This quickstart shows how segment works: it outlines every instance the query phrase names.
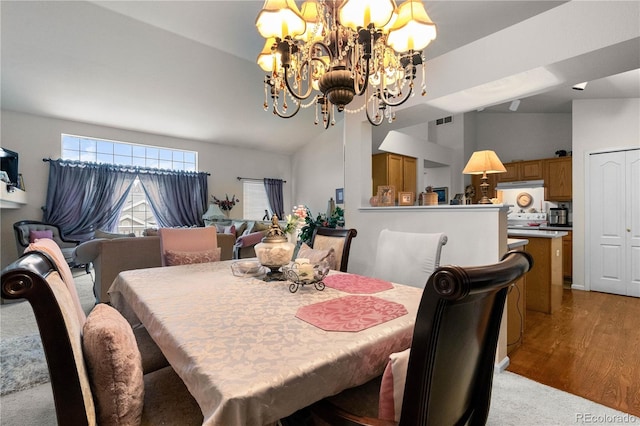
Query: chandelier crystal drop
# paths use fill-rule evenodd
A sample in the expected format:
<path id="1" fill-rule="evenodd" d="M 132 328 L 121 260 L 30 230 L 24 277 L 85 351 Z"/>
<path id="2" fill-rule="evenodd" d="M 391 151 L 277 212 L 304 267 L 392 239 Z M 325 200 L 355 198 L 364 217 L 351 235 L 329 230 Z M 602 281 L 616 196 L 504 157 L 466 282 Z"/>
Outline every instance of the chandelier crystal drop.
<path id="1" fill-rule="evenodd" d="M 267 73 L 264 79 L 265 91 L 264 109 L 268 110 L 270 96 L 273 114 L 283 118 L 292 118 L 301 108 L 316 105 L 315 125 L 321 123 L 326 128 L 335 123 L 335 110 L 351 112 L 345 108 L 356 96 L 364 96 L 366 116 L 372 125 L 379 126 L 386 118 L 390 123 L 396 117 L 393 108 L 403 104 L 414 94 L 418 66 L 421 78 L 420 93 L 426 95 L 424 50 L 436 36 L 436 27 L 427 14 L 421 0 L 406 0 L 399 6 L 392 0 L 305 0 L 299 10 L 294 0 L 266 0 L 256 19 L 256 27 L 266 43 L 257 60 L 259 67 Z M 301 102 L 309 99 L 307 104 Z"/>

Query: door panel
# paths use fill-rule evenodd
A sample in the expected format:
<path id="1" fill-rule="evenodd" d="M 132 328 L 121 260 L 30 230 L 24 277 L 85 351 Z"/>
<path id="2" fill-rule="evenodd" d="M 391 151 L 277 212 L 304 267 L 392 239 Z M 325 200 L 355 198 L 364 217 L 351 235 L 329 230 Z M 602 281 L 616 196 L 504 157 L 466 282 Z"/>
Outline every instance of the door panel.
<path id="1" fill-rule="evenodd" d="M 589 261 L 591 290 L 631 296 L 640 297 L 640 149 L 590 155 L 589 162 L 590 190 L 590 203 L 589 207 L 590 217 L 587 232 L 587 239 L 590 243 L 591 253 Z"/>
<path id="2" fill-rule="evenodd" d="M 627 174 L 626 178 L 628 198 L 626 212 L 628 225 L 626 229 L 627 237 L 627 258 L 628 276 L 630 281 L 627 294 L 636 297 L 640 297 L 640 150 L 628 151 L 626 155 L 626 170 Z"/>
<path id="3" fill-rule="evenodd" d="M 591 224 L 589 228 L 592 236 L 591 241 L 592 252 L 591 257 L 591 290 L 625 295 L 626 291 L 623 268 L 619 261 L 623 249 L 626 214 L 624 208 L 623 185 L 625 177 L 625 157 L 624 152 L 590 155 L 590 167 L 589 171 L 592 179 L 591 192 Z"/>

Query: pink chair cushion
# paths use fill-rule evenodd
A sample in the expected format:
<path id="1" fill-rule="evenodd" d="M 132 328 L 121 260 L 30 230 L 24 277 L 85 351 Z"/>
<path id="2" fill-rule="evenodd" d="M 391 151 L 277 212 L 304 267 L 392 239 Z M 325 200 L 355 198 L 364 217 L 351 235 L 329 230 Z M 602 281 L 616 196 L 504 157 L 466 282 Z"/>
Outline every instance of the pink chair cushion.
<path id="1" fill-rule="evenodd" d="M 29 242 L 32 243 L 36 241 L 34 240 L 41 239 L 53 239 L 53 232 L 50 230 L 30 230 L 29 233 Z"/>
<path id="2" fill-rule="evenodd" d="M 167 266 L 165 253 L 169 250 L 187 252 L 199 252 L 209 250 L 214 250 L 218 248 L 216 227 L 200 227 L 198 228 L 161 228 L 158 232 L 160 239 L 163 266 Z"/>
<path id="3" fill-rule="evenodd" d="M 181 251 L 167 250 L 165 253 L 165 258 L 167 266 L 172 266 L 190 264 L 212 262 L 216 262 L 220 260 L 221 248 L 216 249 L 200 251 Z"/>
<path id="4" fill-rule="evenodd" d="M 403 396 L 406 378 L 410 349 L 397 353 L 391 354 L 387 365 L 383 374 L 380 387 L 379 402 L 379 412 L 378 417 L 381 419 L 399 422 L 402 406 Z"/>

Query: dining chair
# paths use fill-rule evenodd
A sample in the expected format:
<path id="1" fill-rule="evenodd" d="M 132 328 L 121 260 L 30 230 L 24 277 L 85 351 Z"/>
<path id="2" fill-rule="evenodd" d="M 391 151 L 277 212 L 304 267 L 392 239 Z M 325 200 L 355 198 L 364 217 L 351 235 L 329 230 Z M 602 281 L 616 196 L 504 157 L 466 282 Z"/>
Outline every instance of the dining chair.
<path id="1" fill-rule="evenodd" d="M 18 255 L 21 255 L 24 251 L 35 239 L 44 238 L 50 238 L 60 247 L 66 261 L 70 265 L 74 265 L 73 251 L 80 241 L 72 240 L 64 237 L 60 229 L 57 225 L 31 220 L 23 220 L 13 223 L 16 246 Z"/>
<path id="2" fill-rule="evenodd" d="M 439 266 L 442 248 L 447 242 L 447 236 L 443 233 L 424 233 L 392 231 L 384 228 L 378 236 L 375 259 L 372 276 L 380 279 L 416 287 L 423 287 L 434 270 Z"/>
<path id="3" fill-rule="evenodd" d="M 217 231 L 216 227 L 195 227 L 193 228 L 161 228 L 157 231 L 160 238 L 160 247 L 162 256 L 162 266 L 169 266 L 188 263 L 199 263 L 220 260 L 220 250 L 217 243 Z"/>
<path id="4" fill-rule="evenodd" d="M 77 319 L 73 298 L 62 278 L 54 260 L 46 252 L 34 250 L 26 253 L 3 270 L 1 277 L 1 295 L 7 299 L 26 299 L 32 307 L 41 338 L 49 373 L 58 425 L 132 424 L 151 425 L 168 424 L 201 425 L 203 420 L 201 410 L 173 369 L 169 366 L 144 374 L 141 357 L 132 328 L 120 313 L 107 304 L 98 304 L 89 314 L 84 324 Z"/>
<path id="5" fill-rule="evenodd" d="M 312 248 L 316 250 L 326 250 L 332 248 L 334 249 L 336 258 L 338 263 L 336 269 L 343 272 L 347 272 L 348 263 L 351 243 L 351 240 L 357 236 L 357 231 L 353 229 L 335 228 L 321 227 L 315 227 L 310 243 Z"/>
<path id="6" fill-rule="evenodd" d="M 40 239 L 30 244 L 25 250 L 25 253 L 36 252 L 41 252 L 46 254 L 53 261 L 54 265 L 66 287 L 72 303 L 74 307 L 74 312 L 80 325 L 84 325 L 86 321 L 86 314 L 81 304 L 77 291 L 74 278 L 70 268 L 65 262 L 63 254 L 55 242 L 49 239 Z M 158 370 L 169 365 L 167 360 L 143 326 L 137 325 L 133 330 L 136 341 L 142 357 L 142 361 L 143 371 L 146 373 Z"/>
<path id="7" fill-rule="evenodd" d="M 428 278 L 417 313 L 411 349 L 392 356 L 382 377 L 359 387 L 346 390 L 336 396 L 325 399 L 309 407 L 318 424 L 343 425 L 389 425 L 394 424 L 416 426 L 467 424 L 482 425 L 486 423 L 490 403 L 494 366 L 501 321 L 509 286 L 531 269 L 534 260 L 530 254 L 522 251 L 510 251 L 496 264 L 469 267 L 441 266 Z M 358 413 L 373 413 L 374 418 L 364 417 Z"/>

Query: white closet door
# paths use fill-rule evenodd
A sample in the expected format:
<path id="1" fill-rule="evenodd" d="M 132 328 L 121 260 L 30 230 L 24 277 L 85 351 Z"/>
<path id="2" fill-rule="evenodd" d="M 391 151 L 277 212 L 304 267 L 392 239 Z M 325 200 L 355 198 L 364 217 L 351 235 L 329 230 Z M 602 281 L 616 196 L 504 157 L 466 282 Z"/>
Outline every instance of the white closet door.
<path id="1" fill-rule="evenodd" d="M 631 296 L 640 297 L 640 150 L 628 151 L 626 157 L 626 171 L 627 195 L 628 193 L 626 213 L 627 211 L 627 238 L 628 242 L 627 255 L 627 259 L 628 277 L 630 282 L 627 289 L 627 294 Z"/>
<path id="2" fill-rule="evenodd" d="M 590 262 L 591 270 L 590 276 L 591 290 L 640 297 L 640 243 L 640 170 L 640 150 L 632 150 L 590 155 L 589 171 L 591 186 L 586 189 L 590 192 L 590 219 L 587 234 L 591 236 L 588 240 L 591 248 Z"/>

